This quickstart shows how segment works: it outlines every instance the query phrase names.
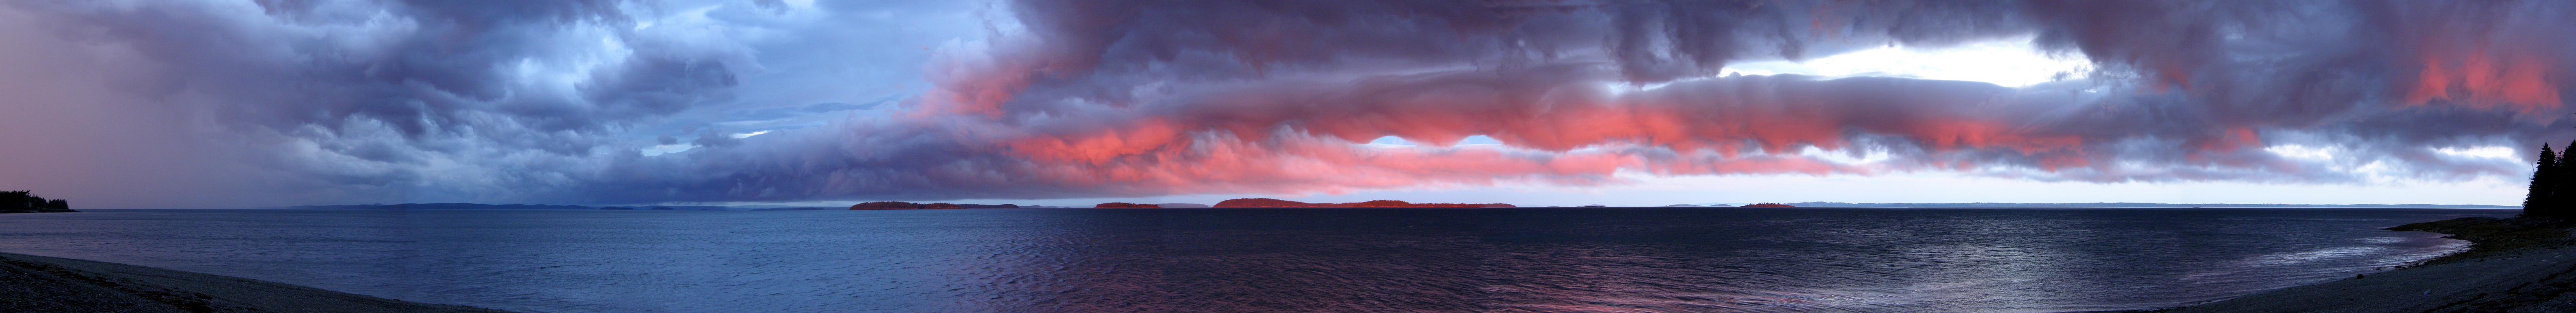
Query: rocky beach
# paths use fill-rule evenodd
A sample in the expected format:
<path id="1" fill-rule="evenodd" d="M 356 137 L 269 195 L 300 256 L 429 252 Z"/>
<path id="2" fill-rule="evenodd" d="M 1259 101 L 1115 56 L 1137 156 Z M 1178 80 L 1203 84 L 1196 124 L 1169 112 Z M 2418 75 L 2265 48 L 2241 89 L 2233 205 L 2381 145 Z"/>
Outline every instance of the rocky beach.
<path id="1" fill-rule="evenodd" d="M 430 312 L 491 313 L 504 311 L 461 306 L 409 302 L 250 279 L 121 264 L 8 253 L 0 253 L 0 312 Z"/>

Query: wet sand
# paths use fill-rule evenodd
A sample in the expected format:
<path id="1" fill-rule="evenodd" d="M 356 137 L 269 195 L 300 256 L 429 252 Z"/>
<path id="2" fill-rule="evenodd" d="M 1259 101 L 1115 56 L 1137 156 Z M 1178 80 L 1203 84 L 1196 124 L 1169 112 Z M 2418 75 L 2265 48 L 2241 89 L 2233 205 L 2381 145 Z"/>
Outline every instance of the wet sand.
<path id="1" fill-rule="evenodd" d="M 2576 312 L 2576 269 L 2576 246 L 2567 245 L 2565 234 L 2544 228 L 2526 228 L 2539 231 L 2512 230 L 2504 235 L 2453 236 L 2474 242 L 2472 250 L 2423 265 L 2317 284 L 2294 287 L 2159 312 Z M 2536 233 L 2544 233 L 2557 238 L 2527 238 Z M 2434 229 L 2429 231 L 2459 235 L 2459 231 Z"/>
<path id="2" fill-rule="evenodd" d="M 0 253 L 0 312 L 507 312 L 471 307 L 408 302 L 242 278 L 111 263 L 5 253 Z"/>

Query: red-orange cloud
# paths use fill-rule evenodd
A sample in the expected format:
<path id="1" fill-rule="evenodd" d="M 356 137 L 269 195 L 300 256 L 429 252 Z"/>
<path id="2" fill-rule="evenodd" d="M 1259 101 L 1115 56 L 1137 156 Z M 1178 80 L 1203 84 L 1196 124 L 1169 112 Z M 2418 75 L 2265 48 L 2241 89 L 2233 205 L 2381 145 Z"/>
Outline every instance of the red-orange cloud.
<path id="1" fill-rule="evenodd" d="M 2550 71 L 2558 66 L 2547 59 L 2528 55 L 2524 52 L 2499 55 L 2473 50 L 2454 54 L 2430 54 L 2423 56 L 2422 65 L 2413 88 L 2405 94 L 2406 103 L 2422 105 L 2437 99 L 2460 105 L 2478 108 L 2506 108 L 2532 113 L 2558 109 L 2563 103 L 2556 85 L 2550 81 Z"/>
<path id="2" fill-rule="evenodd" d="M 866 196 L 909 199 L 1099 197 L 1213 193 L 1325 193 L 1380 189 L 1517 184 L 1602 185 L 1644 175 L 1870 175 L 1939 172 L 2053 181 L 2140 182 L 2215 180 L 2299 183 L 2349 183 L 2377 179 L 2350 170 L 2367 165 L 2386 175 L 2448 179 L 2518 173 L 2511 163 L 2443 156 L 2426 147 L 2518 145 L 2568 134 L 2547 125 L 2564 111 L 2565 36 L 2458 26 L 2462 21 L 2497 20 L 2529 30 L 2568 22 L 2517 18 L 2515 14 L 2557 8 L 2547 3 L 2276 3 L 2120 1 L 1920 3 L 1846 6 L 1796 0 L 1751 7 L 1691 1 L 1578 4 L 1531 10 L 1515 4 L 1350 1 L 1126 3 L 1090 1 L 1026 0 L 1013 3 L 1026 31 L 947 51 L 930 70 L 938 86 L 893 121 L 857 121 L 831 126 L 841 133 L 760 135 L 740 148 L 691 152 L 709 167 L 679 173 L 727 173 L 718 178 L 656 178 L 731 198 Z M 1734 61 L 1804 58 L 1889 45 L 1930 46 L 2025 37 L 2041 48 L 2092 59 L 2102 70 L 2026 87 L 1894 77 L 1714 76 Z M 2326 160 L 2290 159 L 2266 150 L 2285 145 L 2333 148 Z M 1412 147 L 1369 144 L 1386 136 L 1403 137 Z M 1455 145 L 1480 135 L 1500 145 Z"/>

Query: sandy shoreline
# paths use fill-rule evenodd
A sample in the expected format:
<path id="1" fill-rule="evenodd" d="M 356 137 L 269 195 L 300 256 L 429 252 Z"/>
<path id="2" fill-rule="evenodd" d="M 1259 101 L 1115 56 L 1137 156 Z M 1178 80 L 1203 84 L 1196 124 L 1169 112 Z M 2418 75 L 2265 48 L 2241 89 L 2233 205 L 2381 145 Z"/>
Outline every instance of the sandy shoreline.
<path id="1" fill-rule="evenodd" d="M 2576 256 L 2576 248 L 2557 248 L 2513 255 L 2495 256 L 2469 261 L 2421 266 L 2364 275 L 2359 277 L 2277 290 L 2162 312 L 2576 312 L 2576 295 L 2568 292 L 2576 283 L 2576 263 L 2569 259 Z"/>
<path id="2" fill-rule="evenodd" d="M 2358 277 L 2282 289 L 2180 308 L 2148 312 L 2576 312 L 2576 281 L 2576 252 L 2576 246 L 2564 245 L 2565 235 L 2559 233 L 2557 238 L 2546 238 L 2550 243 L 2540 247 L 2527 238 L 2489 239 L 2495 237 L 2454 236 L 2474 243 L 2472 250 L 2456 255 L 2464 258 L 2444 257 L 2431 264 L 2362 275 Z M 2460 236 L 2457 230 L 2427 230 Z M 2526 242 L 2502 242 L 2519 239 Z"/>
<path id="3" fill-rule="evenodd" d="M 416 303 L 243 278 L 112 263 L 5 253 L 0 253 L 0 312 L 507 312 L 462 306 Z"/>

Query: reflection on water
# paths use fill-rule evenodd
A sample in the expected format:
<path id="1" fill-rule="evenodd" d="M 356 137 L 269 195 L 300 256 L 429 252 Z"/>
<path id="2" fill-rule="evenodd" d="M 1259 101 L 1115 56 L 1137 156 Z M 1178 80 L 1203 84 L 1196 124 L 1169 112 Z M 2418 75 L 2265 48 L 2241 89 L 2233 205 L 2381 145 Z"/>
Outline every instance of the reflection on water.
<path id="1" fill-rule="evenodd" d="M 1523 209 L 1283 209 L 808 211 L 775 212 L 557 211 L 101 210 L 93 213 L 0 215 L 0 251 L 122 262 L 263 279 L 399 299 L 539 312 L 619 312 L 1004 311 L 1008 312 L 1455 311 L 2041 312 L 2165 307 L 2350 276 L 2463 248 L 2434 234 L 2390 232 L 2379 227 L 2464 216 L 2502 216 L 2509 210 L 2134 209 L 1797 209 L 1681 208 Z"/>

